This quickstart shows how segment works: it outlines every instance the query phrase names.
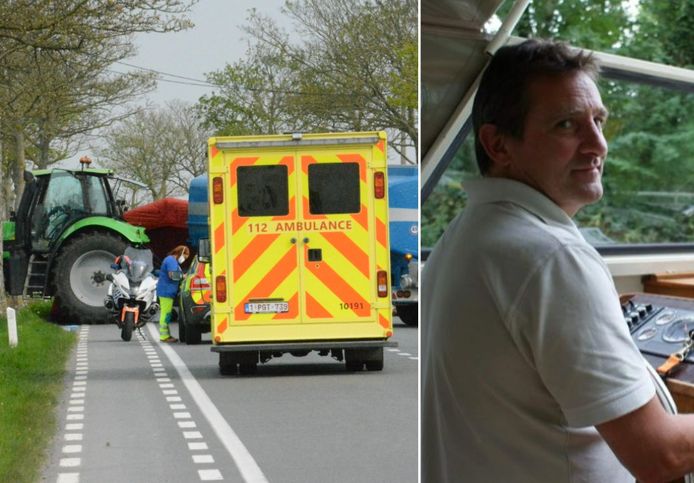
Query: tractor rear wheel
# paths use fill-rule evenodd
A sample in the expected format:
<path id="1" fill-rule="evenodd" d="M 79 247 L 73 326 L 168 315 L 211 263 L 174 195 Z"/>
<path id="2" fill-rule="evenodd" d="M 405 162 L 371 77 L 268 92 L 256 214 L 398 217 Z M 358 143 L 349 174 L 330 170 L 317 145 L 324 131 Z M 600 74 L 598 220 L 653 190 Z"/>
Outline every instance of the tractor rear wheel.
<path id="1" fill-rule="evenodd" d="M 193 345 L 200 344 L 201 340 L 201 330 L 200 326 L 196 325 L 187 325 L 187 322 L 184 320 L 179 320 L 179 327 L 184 327 L 185 335 L 186 339 L 185 340 L 186 344 Z"/>
<path id="2" fill-rule="evenodd" d="M 127 244 L 122 238 L 114 233 L 98 232 L 91 232 L 80 235 L 69 241 L 60 251 L 54 275 L 55 293 L 62 319 L 81 324 L 90 323 L 103 324 L 109 322 L 109 315 L 103 303 L 109 284 L 105 277 L 112 271 L 110 267 L 116 256 L 123 254 Z"/>
<path id="3" fill-rule="evenodd" d="M 398 315 L 402 322 L 409 326 L 416 327 L 418 326 L 418 303 L 413 303 L 415 304 L 398 305 L 396 310 Z"/>

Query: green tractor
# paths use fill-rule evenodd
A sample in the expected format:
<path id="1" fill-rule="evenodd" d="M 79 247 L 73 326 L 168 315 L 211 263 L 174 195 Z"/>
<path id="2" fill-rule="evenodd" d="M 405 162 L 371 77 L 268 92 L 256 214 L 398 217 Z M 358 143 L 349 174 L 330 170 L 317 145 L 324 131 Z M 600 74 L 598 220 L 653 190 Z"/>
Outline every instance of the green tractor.
<path id="1" fill-rule="evenodd" d="M 114 180 L 117 185 L 124 180 L 115 178 L 110 170 L 87 168 L 89 160 L 82 158 L 82 170 L 52 169 L 25 173 L 26 186 L 16 213 L 12 213 L 10 221 L 3 223 L 3 262 L 7 294 L 34 297 L 54 297 L 54 315 L 60 322 L 79 323 L 107 323 L 109 319 L 103 303 L 108 286 L 106 277 L 116 256 L 122 254 L 129 244 L 138 245 L 150 242 L 143 228 L 133 226 L 123 221 L 124 202 L 116 200 L 110 183 Z"/>

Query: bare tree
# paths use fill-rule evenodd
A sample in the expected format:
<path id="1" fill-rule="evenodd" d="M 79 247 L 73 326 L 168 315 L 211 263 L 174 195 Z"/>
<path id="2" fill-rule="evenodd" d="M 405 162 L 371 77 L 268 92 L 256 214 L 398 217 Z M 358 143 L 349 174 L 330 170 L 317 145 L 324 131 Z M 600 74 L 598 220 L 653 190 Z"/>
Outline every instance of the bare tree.
<path id="1" fill-rule="evenodd" d="M 141 74 L 113 74 L 108 69 L 112 63 L 133 54 L 132 34 L 139 32 L 164 32 L 180 30 L 192 25 L 185 15 L 197 0 L 62 0 L 10 0 L 0 2 L 0 192 L 0 215 L 5 218 L 22 189 L 25 158 L 29 157 L 42 166 L 66 156 L 56 144 L 63 146 L 77 135 L 113 122 L 113 108 L 152 86 L 152 79 Z M 0 269 L 0 290 L 4 288 L 3 274 Z"/>
<path id="2" fill-rule="evenodd" d="M 207 134 L 201 127 L 193 108 L 180 102 L 172 102 L 162 109 L 154 109 L 138 113 L 107 130 L 105 135 L 106 147 L 98 152 L 103 164 L 123 175 L 145 184 L 153 199 L 159 199 L 170 196 L 177 196 L 187 193 L 189 183 L 192 177 L 202 174 L 206 171 Z"/>
<path id="3" fill-rule="evenodd" d="M 168 145 L 170 152 L 170 156 L 177 168 L 174 177 L 171 181 L 180 188 L 188 192 L 191 178 L 207 173 L 207 141 L 211 134 L 202 124 L 198 113 L 194 106 L 178 101 L 171 101 L 166 107 L 170 124 L 172 128 Z"/>

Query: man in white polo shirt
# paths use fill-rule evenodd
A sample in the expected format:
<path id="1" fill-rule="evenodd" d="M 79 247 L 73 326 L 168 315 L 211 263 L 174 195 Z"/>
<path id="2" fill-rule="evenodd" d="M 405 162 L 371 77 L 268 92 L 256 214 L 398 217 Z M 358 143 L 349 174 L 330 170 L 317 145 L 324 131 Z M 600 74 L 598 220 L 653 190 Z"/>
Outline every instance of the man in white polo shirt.
<path id="1" fill-rule="evenodd" d="M 642 359 L 628 332 L 610 273 L 596 251 L 583 238 L 571 218 L 584 206 L 602 197 L 601 177 L 608 148 L 601 129 L 608 115 L 596 86 L 599 68 L 591 56 L 558 43 L 533 40 L 498 50 L 482 78 L 472 112 L 478 163 L 482 178 L 463 183 L 469 198 L 465 210 L 452 222 L 428 258 L 422 280 L 422 483 L 463 482 L 599 482 L 668 481 L 694 470 L 694 416 L 667 414 L 660 405 Z"/>

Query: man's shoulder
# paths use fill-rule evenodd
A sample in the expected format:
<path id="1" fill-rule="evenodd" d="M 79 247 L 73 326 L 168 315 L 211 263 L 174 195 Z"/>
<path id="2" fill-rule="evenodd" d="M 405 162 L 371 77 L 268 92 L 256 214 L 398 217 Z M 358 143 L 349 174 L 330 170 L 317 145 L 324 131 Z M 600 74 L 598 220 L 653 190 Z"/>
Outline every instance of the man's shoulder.
<path id="1" fill-rule="evenodd" d="M 502 247 L 518 245 L 528 248 L 533 248 L 545 252 L 565 246 L 582 246 L 587 244 L 574 226 L 553 223 L 549 223 L 537 214 L 511 202 L 488 204 L 476 207 L 471 212 L 467 223 L 469 227 L 468 233 L 475 233 L 492 241 L 497 241 Z"/>

